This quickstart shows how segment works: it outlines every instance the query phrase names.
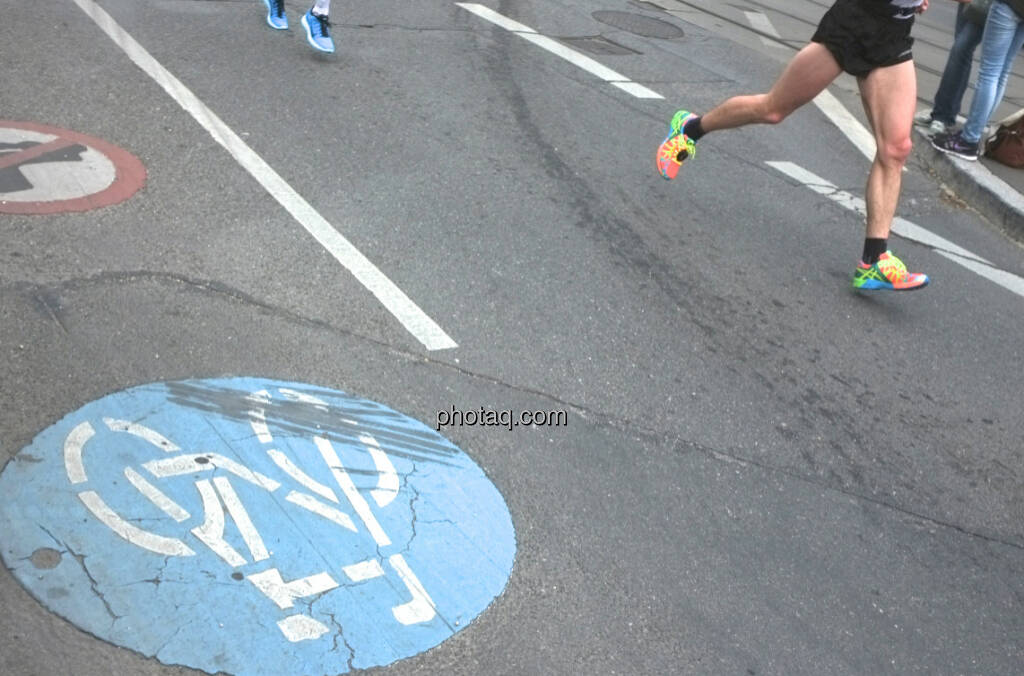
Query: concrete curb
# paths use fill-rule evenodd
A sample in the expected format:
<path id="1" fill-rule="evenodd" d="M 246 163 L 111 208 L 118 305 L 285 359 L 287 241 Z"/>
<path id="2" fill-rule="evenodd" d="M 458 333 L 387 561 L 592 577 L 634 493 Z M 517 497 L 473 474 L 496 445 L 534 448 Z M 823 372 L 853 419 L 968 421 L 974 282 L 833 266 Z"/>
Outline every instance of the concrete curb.
<path id="1" fill-rule="evenodd" d="M 919 137 L 914 144 L 914 156 L 926 168 L 951 187 L 966 202 L 1016 240 L 1024 244 L 1024 195 L 995 175 L 979 162 L 974 162 L 947 155 L 933 148 L 924 130 L 916 129 Z"/>

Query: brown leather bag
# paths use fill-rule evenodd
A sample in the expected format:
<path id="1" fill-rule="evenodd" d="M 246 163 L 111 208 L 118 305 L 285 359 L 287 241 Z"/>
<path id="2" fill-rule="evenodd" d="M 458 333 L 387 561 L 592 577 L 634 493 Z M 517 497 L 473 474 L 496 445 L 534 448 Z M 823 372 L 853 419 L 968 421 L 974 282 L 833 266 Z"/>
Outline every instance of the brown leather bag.
<path id="1" fill-rule="evenodd" d="M 1013 168 L 1024 168 L 1024 114 L 1012 122 L 1001 124 L 987 143 L 985 155 Z"/>

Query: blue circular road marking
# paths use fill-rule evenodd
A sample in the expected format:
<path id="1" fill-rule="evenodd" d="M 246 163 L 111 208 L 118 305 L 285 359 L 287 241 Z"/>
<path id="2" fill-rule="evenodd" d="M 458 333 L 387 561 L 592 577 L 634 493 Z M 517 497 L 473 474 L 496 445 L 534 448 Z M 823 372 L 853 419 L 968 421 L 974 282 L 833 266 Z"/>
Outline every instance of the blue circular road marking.
<path id="1" fill-rule="evenodd" d="M 10 462 L 0 476 L 0 540 L 4 562 L 42 604 L 96 636 L 167 663 L 240 675 L 333 674 L 388 664 L 434 647 L 470 623 L 503 591 L 515 557 L 515 536 L 508 509 L 498 490 L 468 456 L 429 427 L 380 404 L 316 386 L 252 378 L 179 381 L 140 386 L 93 401 L 45 430 Z"/>

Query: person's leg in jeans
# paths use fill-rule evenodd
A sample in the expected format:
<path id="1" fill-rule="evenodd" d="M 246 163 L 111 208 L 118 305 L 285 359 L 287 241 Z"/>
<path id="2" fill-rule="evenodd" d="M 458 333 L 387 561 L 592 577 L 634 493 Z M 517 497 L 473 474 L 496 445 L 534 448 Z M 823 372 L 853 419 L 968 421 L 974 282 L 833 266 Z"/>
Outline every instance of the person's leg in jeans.
<path id="1" fill-rule="evenodd" d="M 1024 21 L 1011 7 L 997 0 L 992 6 L 986 25 L 982 42 L 982 51 L 976 90 L 967 121 L 962 132 L 962 138 L 965 143 L 975 144 L 979 142 L 991 115 L 997 106 L 1004 92 L 1007 79 L 1015 57 L 1024 43 Z"/>
<path id="2" fill-rule="evenodd" d="M 968 84 L 974 52 L 983 37 L 983 27 L 965 19 L 966 3 L 958 6 L 954 40 L 935 97 L 931 116 L 931 120 L 941 122 L 947 127 L 952 127 L 956 122 Z"/>

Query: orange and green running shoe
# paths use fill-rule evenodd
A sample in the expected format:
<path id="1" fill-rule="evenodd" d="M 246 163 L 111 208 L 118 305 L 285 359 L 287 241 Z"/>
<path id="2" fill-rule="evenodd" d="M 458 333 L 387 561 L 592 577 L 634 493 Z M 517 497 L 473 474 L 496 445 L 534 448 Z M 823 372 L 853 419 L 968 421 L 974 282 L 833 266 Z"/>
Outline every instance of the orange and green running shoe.
<path id="1" fill-rule="evenodd" d="M 659 173 L 667 180 L 671 180 L 675 178 L 684 160 L 695 156 L 695 142 L 683 133 L 683 129 L 688 121 L 698 116 L 685 110 L 681 110 L 675 113 L 671 121 L 668 135 L 659 147 L 656 154 L 656 162 Z"/>
<path id="2" fill-rule="evenodd" d="M 920 273 L 909 273 L 902 261 L 888 251 L 883 253 L 875 264 L 869 265 L 861 261 L 855 271 L 852 284 L 855 289 L 872 290 L 885 290 L 904 291 L 920 289 L 927 285 L 930 280 L 926 274 Z"/>

